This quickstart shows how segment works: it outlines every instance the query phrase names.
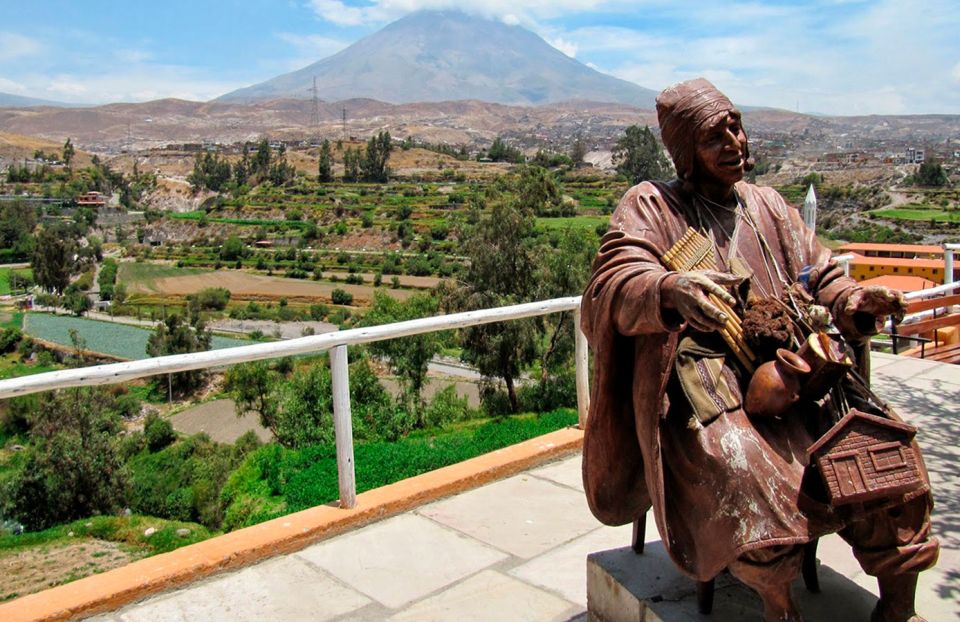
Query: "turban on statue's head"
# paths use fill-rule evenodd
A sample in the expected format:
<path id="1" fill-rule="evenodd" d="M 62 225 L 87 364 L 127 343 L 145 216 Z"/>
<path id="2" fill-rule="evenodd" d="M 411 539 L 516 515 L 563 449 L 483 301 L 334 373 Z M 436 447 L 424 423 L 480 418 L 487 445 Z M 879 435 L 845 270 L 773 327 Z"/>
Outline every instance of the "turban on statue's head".
<path id="1" fill-rule="evenodd" d="M 696 163 L 696 150 L 701 128 L 711 128 L 719 118 L 731 114 L 740 119 L 740 113 L 728 98 L 706 79 L 697 78 L 692 80 L 678 83 L 663 90 L 656 99 L 658 118 L 662 139 L 674 162 L 678 177 L 684 180 L 690 179 Z M 744 154 L 747 170 L 753 169 L 748 150 Z"/>

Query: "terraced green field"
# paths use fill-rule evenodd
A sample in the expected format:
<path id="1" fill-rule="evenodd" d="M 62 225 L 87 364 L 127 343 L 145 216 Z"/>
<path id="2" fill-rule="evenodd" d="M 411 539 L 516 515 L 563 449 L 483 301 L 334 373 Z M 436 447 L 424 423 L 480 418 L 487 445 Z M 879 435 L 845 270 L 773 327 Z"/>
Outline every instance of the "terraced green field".
<path id="1" fill-rule="evenodd" d="M 24 319 L 24 332 L 39 339 L 68 347 L 72 346 L 69 331 L 74 328 L 85 341 L 88 350 L 127 360 L 136 360 L 149 358 L 146 352 L 147 341 L 151 333 L 148 329 L 122 324 L 89 319 L 40 313 L 28 313 Z M 221 349 L 245 345 L 249 345 L 249 341 L 219 336 L 215 335 L 212 340 L 212 349 Z"/>
<path id="2" fill-rule="evenodd" d="M 6 295 L 11 293 L 11 287 L 16 277 L 22 275 L 32 279 L 32 271 L 28 268 L 18 269 L 4 268 L 0 268 L 0 295 Z"/>
<path id="3" fill-rule="evenodd" d="M 909 203 L 897 208 L 874 210 L 869 213 L 880 217 L 902 220 L 919 221 L 951 222 L 960 222 L 960 210 L 956 209 L 946 209 L 926 204 Z"/>

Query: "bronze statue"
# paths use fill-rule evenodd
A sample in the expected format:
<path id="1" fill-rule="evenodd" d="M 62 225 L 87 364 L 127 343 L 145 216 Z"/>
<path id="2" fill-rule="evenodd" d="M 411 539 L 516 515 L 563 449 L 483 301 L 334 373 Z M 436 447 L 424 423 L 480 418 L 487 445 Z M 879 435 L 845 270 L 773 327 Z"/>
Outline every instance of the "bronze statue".
<path id="1" fill-rule="evenodd" d="M 838 532 L 851 546 L 864 571 L 878 578 L 881 596 L 872 618 L 881 622 L 917 620 L 913 604 L 918 572 L 936 563 L 940 544 L 929 535 L 932 498 L 918 450 L 919 485 L 883 498 L 845 504 L 831 501 L 821 480 L 814 476 L 807 451 L 828 428 L 819 411 L 830 398 L 793 393 L 785 406 L 764 416 L 746 413 L 743 405 L 754 366 L 763 362 L 762 346 L 743 340 L 745 321 L 731 319 L 746 305 L 745 298 L 772 300 L 806 295 L 811 309 L 832 320 L 845 342 L 861 350 L 859 365 L 865 365 L 865 343 L 877 330 L 877 318 L 904 313 L 903 296 L 885 288 L 862 288 L 844 274 L 799 215 L 775 190 L 742 181 L 752 164 L 739 110 L 708 81 L 698 78 L 665 89 L 656 100 L 662 138 L 675 164 L 678 178 L 669 182 L 647 181 L 632 187 L 623 197 L 604 236 L 582 304 L 582 327 L 597 357 L 583 452 L 583 474 L 589 506 L 597 518 L 610 526 L 630 523 L 652 508 L 665 547 L 681 570 L 703 582 L 727 569 L 762 596 L 766 620 L 800 620 L 790 595 L 790 583 L 799 573 L 802 546 L 824 534 Z M 707 243 L 706 253 L 678 250 L 685 235 Z M 669 269 L 664 257 L 693 269 Z M 803 343 L 787 330 L 784 344 Z M 782 348 L 772 346 L 766 360 L 773 360 Z M 790 358 L 804 375 L 811 370 Z"/>

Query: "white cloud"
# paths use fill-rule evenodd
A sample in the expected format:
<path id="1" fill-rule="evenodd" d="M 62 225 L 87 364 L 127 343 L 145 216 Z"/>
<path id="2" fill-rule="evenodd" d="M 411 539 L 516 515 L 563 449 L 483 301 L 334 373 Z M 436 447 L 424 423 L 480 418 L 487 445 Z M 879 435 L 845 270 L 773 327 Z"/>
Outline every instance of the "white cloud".
<path id="1" fill-rule="evenodd" d="M 959 63 L 953 67 L 952 72 L 952 76 L 954 80 L 958 83 L 960 83 L 960 63 Z"/>
<path id="2" fill-rule="evenodd" d="M 572 58 L 576 58 L 578 49 L 578 45 L 574 42 L 566 40 L 560 37 L 552 39 L 547 39 L 547 42 L 553 47 Z"/>
<path id="3" fill-rule="evenodd" d="M 38 40 L 16 33 L 0 31 L 0 61 L 8 61 L 36 55 L 42 52 L 44 47 Z"/>
<path id="4" fill-rule="evenodd" d="M 0 92 L 13 93 L 13 94 L 26 93 L 29 91 L 21 83 L 1 77 L 0 78 Z"/>
<path id="5" fill-rule="evenodd" d="M 301 35 L 293 33 L 282 32 L 275 34 L 278 38 L 294 47 L 300 57 L 288 64 L 294 67 L 298 67 L 315 62 L 336 53 L 347 47 L 351 43 L 340 39 L 318 35 Z"/>
<path id="6" fill-rule="evenodd" d="M 538 19 L 549 19 L 578 12 L 595 10 L 605 5 L 621 4 L 622 0 L 530 0 L 520 3 L 515 0 L 374 0 L 363 6 L 348 6 L 341 0 L 309 0 L 308 4 L 320 19 L 341 26 L 352 26 L 379 24 L 399 18 L 406 14 L 421 10 L 456 10 L 501 20 L 510 25 L 534 25 Z"/>

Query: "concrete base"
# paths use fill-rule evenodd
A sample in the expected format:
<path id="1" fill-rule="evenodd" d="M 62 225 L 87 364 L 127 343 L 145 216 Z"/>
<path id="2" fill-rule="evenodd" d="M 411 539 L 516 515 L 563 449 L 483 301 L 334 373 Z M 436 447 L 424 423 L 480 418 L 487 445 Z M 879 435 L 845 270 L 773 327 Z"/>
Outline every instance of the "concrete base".
<path id="1" fill-rule="evenodd" d="M 749 622 L 762 620 L 762 603 L 756 594 L 726 573 L 716 578 L 713 611 L 709 617 L 698 613 L 696 599 L 696 582 L 680 573 L 665 551 L 661 541 L 647 542 L 643 555 L 637 555 L 628 547 L 593 553 L 587 557 L 587 595 L 589 620 L 595 622 L 703 622 L 707 620 Z M 793 595 L 806 621 L 868 620 L 876 601 L 875 595 L 827 566 L 819 565 L 818 570 L 822 592 L 816 595 L 806 590 L 800 578 L 793 586 Z"/>

